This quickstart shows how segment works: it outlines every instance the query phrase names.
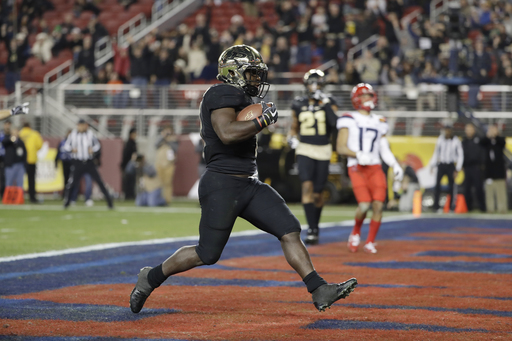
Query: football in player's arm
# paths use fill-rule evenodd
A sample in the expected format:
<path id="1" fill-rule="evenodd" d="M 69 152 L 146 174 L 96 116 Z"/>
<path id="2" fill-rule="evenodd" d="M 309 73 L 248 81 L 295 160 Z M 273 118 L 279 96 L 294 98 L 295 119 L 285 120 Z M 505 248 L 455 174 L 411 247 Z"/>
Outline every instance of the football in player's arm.
<path id="1" fill-rule="evenodd" d="M 299 174 L 302 185 L 302 201 L 308 226 L 308 234 L 305 241 L 308 244 L 317 244 L 319 239 L 319 222 L 324 203 L 322 193 L 327 180 L 332 150 L 331 137 L 336 128 L 336 123 L 338 118 L 336 114 L 337 108 L 335 101 L 328 95 L 323 92 L 325 81 L 325 75 L 321 70 L 311 69 L 302 77 L 305 88 L 305 95 L 295 98 L 292 104 L 292 121 L 288 139 L 290 145 L 295 151 Z"/>
<path id="2" fill-rule="evenodd" d="M 28 114 L 29 110 L 28 106 L 29 104 L 30 103 L 25 103 L 23 104 L 15 107 L 9 110 L 0 110 L 0 121 L 8 118 L 12 116 L 24 114 Z"/>
<path id="3" fill-rule="evenodd" d="M 369 253 L 376 253 L 375 239 L 381 223 L 383 206 L 386 196 L 387 184 L 386 177 L 382 170 L 381 163 L 381 156 L 383 161 L 394 170 L 395 179 L 401 181 L 403 174 L 403 170 L 390 150 L 388 141 L 385 136 L 388 130 L 388 126 L 385 118 L 370 111 L 375 108 L 377 101 L 377 95 L 370 84 L 361 83 L 354 87 L 351 93 L 352 106 L 358 111 L 346 112 L 338 119 L 337 127 L 339 131 L 337 140 L 336 149 L 339 154 L 348 158 L 347 166 L 353 189 L 358 205 L 355 216 L 355 224 L 348 241 L 348 247 L 351 252 L 356 252 L 360 242 L 360 233 L 362 225 L 368 211 L 372 208 L 372 214 L 368 236 L 363 249 Z"/>
<path id="4" fill-rule="evenodd" d="M 300 238 L 300 223 L 287 206 L 284 200 L 274 189 L 258 180 L 256 176 L 256 155 L 257 145 L 256 134 L 267 126 L 275 123 L 278 118 L 277 108 L 272 103 L 269 108 L 266 103 L 262 103 L 262 115 L 251 121 L 237 121 L 237 114 L 244 108 L 254 103 L 252 97 L 264 98 L 269 85 L 266 81 L 268 69 L 259 52 L 253 48 L 245 45 L 236 45 L 225 50 L 219 58 L 218 73 L 217 78 L 223 83 L 214 85 L 205 92 L 200 106 L 201 136 L 205 142 L 204 155 L 207 168 L 199 183 L 199 198 L 201 206 L 201 218 L 199 224 L 199 241 L 197 245 L 184 246 L 159 265 L 141 269 L 135 287 L 130 295 L 130 305 L 132 312 L 138 313 L 153 290 L 157 288 L 170 276 L 203 265 L 213 265 L 218 261 L 228 240 L 237 217 L 242 217 L 260 229 L 275 236 L 279 240 L 287 261 L 303 280 L 312 297 L 314 305 L 319 311 L 323 311 L 336 301 L 347 296 L 357 286 L 357 280 L 353 278 L 338 284 L 329 284 L 315 271 L 308 252 Z"/>

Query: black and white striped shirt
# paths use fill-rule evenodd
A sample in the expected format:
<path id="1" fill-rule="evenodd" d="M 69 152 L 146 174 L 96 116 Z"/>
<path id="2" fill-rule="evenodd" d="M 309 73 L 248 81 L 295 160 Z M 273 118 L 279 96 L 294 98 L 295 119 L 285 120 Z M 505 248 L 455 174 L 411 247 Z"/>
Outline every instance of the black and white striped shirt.
<path id="1" fill-rule="evenodd" d="M 89 154 L 89 148 L 91 148 L 93 153 L 94 153 L 100 150 L 101 146 L 98 140 L 90 130 L 83 132 L 79 132 L 75 128 L 69 135 L 64 145 L 63 149 L 71 153 L 71 158 L 75 160 L 85 161 L 93 159 L 93 154 Z"/>
<path id="2" fill-rule="evenodd" d="M 439 164 L 456 164 L 456 170 L 460 171 L 462 168 L 464 160 L 464 154 L 461 141 L 457 136 L 454 136 L 450 139 L 446 139 L 444 135 L 440 135 L 437 141 L 434 153 L 430 162 L 430 166 L 435 166 Z"/>

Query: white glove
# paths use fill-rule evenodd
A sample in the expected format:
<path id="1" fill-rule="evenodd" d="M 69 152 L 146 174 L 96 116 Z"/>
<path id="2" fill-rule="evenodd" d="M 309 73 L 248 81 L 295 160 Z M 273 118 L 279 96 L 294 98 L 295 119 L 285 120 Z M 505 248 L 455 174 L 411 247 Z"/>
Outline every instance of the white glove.
<path id="1" fill-rule="evenodd" d="M 356 157 L 359 165 L 363 166 L 371 164 L 372 158 L 371 154 L 366 152 L 360 151 L 359 150 L 356 154 Z"/>
<path id="2" fill-rule="evenodd" d="M 402 167 L 397 163 L 393 166 L 394 180 L 397 181 L 402 181 L 403 179 L 404 173 Z"/>
<path id="3" fill-rule="evenodd" d="M 298 146 L 300 141 L 295 137 L 293 136 L 294 137 L 290 137 L 287 142 L 288 142 L 289 145 L 291 149 L 296 149 Z"/>
<path id="4" fill-rule="evenodd" d="M 27 101 L 25 104 L 24 102 L 21 106 L 17 106 L 11 109 L 11 114 L 12 116 L 22 114 L 27 114 L 29 113 L 29 109 L 28 107 L 29 103 Z"/>

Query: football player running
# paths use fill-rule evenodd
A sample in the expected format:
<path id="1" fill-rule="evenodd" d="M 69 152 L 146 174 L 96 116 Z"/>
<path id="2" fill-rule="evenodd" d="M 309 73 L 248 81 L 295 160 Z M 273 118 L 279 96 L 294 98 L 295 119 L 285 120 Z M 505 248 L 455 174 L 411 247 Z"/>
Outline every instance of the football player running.
<path id="1" fill-rule="evenodd" d="M 305 240 L 306 244 L 317 244 L 319 239 L 319 222 L 324 203 L 322 192 L 325 186 L 329 172 L 329 167 L 332 151 L 331 136 L 336 127 L 336 122 L 338 118 L 336 114 L 337 106 L 333 99 L 322 91 L 325 84 L 324 74 L 321 70 L 311 69 L 304 75 L 303 80 L 306 90 L 305 96 L 296 97 L 292 104 L 292 123 L 288 139 L 291 146 L 295 151 L 299 174 L 302 185 L 302 201 L 308 226 L 308 234 Z"/>
<path id="2" fill-rule="evenodd" d="M 204 153 L 207 169 L 199 183 L 199 197 L 201 208 L 201 217 L 199 225 L 199 241 L 197 245 L 185 246 L 178 250 L 160 265 L 141 269 L 137 282 L 130 296 L 130 305 L 132 312 L 138 313 L 153 290 L 158 287 L 170 276 L 203 265 L 213 265 L 218 261 L 227 242 L 237 217 L 245 219 L 260 229 L 273 235 L 280 241 L 285 257 L 292 268 L 300 275 L 312 297 L 315 307 L 321 312 L 354 290 L 358 280 L 353 278 L 339 284 L 329 284 L 315 271 L 307 250 L 300 238 L 300 223 L 291 212 L 280 195 L 273 189 L 256 178 L 256 134 L 266 127 L 277 122 L 278 112 L 275 104 L 262 102 L 263 111 L 261 116 L 251 121 L 236 121 L 237 113 L 254 102 L 252 97 L 264 98 L 270 84 L 266 82 L 268 69 L 259 52 L 250 46 L 236 45 L 225 50 L 219 58 L 218 73 L 217 78 L 224 83 L 214 85 L 205 92 L 200 107 L 201 135 L 205 143 Z"/>
<path id="3" fill-rule="evenodd" d="M 373 211 L 367 239 L 363 249 L 369 253 L 377 253 L 375 246 L 375 239 L 381 223 L 383 206 L 386 196 L 387 185 L 386 176 L 382 170 L 380 158 L 393 169 L 395 180 L 401 181 L 403 177 L 403 170 L 390 150 L 388 141 L 385 136 L 388 130 L 388 125 L 384 117 L 371 113 L 377 102 L 377 95 L 371 85 L 363 82 L 354 87 L 351 93 L 352 106 L 358 111 L 344 113 L 338 120 L 337 126 L 339 131 L 337 141 L 337 153 L 348 157 L 347 165 L 355 196 L 358 203 L 355 216 L 355 224 L 353 230 L 348 239 L 348 247 L 351 252 L 356 252 L 360 242 L 360 235 L 361 227 L 369 209 Z"/>
<path id="4" fill-rule="evenodd" d="M 9 110 L 0 110 L 0 121 L 16 115 L 27 114 L 29 113 L 29 106 L 28 108 L 29 103 L 28 102 L 18 106 L 17 106 Z"/>

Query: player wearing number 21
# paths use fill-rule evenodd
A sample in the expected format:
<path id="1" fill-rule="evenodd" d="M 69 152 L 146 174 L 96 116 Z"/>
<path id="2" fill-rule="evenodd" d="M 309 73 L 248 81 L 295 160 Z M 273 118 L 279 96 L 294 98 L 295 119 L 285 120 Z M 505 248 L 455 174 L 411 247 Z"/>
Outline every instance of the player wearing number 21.
<path id="1" fill-rule="evenodd" d="M 329 167 L 332 151 L 331 137 L 336 128 L 336 122 L 338 118 L 336 114 L 337 108 L 336 104 L 332 98 L 323 92 L 325 81 L 324 73 L 320 70 L 312 69 L 305 74 L 303 80 L 305 87 L 305 96 L 296 97 L 292 104 L 292 122 L 288 140 L 291 147 L 296 149 L 296 157 L 300 179 L 302 184 L 302 201 L 308 226 L 308 233 L 305 243 L 310 244 L 317 244 L 319 236 L 319 223 L 322 209 L 324 205 L 322 193 L 329 174 Z"/>
<path id="2" fill-rule="evenodd" d="M 354 228 L 348 239 L 348 247 L 351 252 L 356 252 L 360 242 L 360 235 L 361 227 L 370 207 L 373 212 L 370 224 L 369 233 L 363 249 L 369 253 L 376 253 L 375 239 L 381 223 L 383 204 L 385 200 L 387 187 L 386 177 L 382 170 L 381 159 L 393 169 L 395 180 L 401 181 L 403 177 L 403 170 L 390 150 L 388 141 L 385 136 L 388 130 L 388 125 L 385 118 L 370 111 L 375 108 L 377 101 L 377 95 L 371 85 L 365 83 L 361 83 L 354 87 L 351 93 L 352 106 L 358 111 L 344 112 L 337 122 L 338 134 L 336 149 L 339 154 L 348 157 L 347 165 L 354 192 L 358 205 L 356 211 Z"/>

